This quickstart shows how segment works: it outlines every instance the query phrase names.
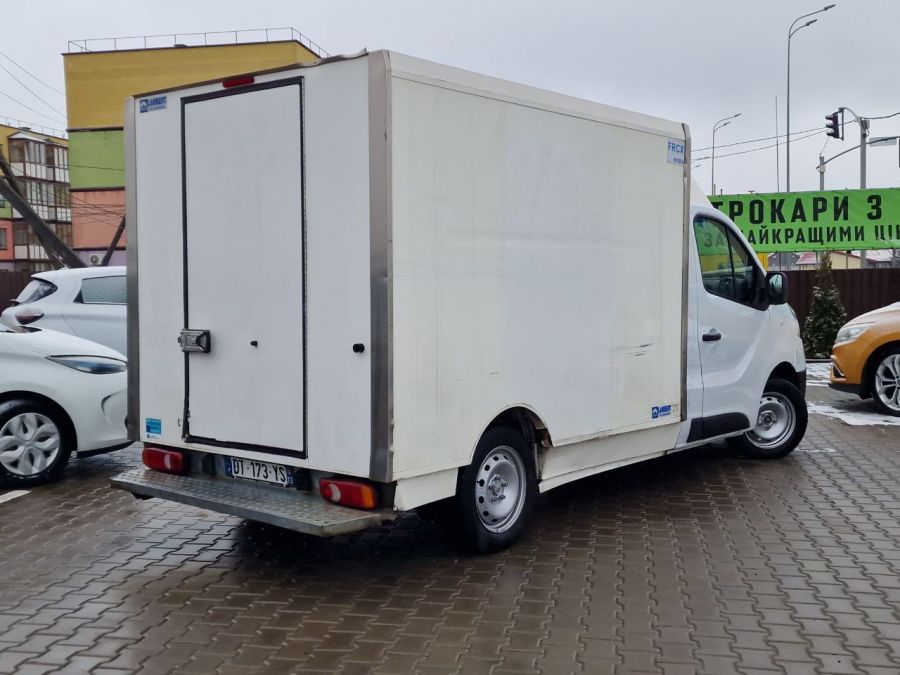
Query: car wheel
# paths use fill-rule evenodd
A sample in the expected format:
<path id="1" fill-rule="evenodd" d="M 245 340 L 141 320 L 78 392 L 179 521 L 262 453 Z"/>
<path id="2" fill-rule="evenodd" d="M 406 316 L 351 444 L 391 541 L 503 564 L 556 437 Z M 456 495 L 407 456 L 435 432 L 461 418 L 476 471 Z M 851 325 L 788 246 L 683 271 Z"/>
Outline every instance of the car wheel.
<path id="1" fill-rule="evenodd" d="M 72 449 L 72 445 L 65 422 L 57 412 L 38 402 L 25 399 L 17 399 L 0 403 L 0 486 L 8 488 L 30 487 L 57 478 L 68 461 Z"/>
<path id="2" fill-rule="evenodd" d="M 522 534 L 537 499 L 537 484 L 533 453 L 520 433 L 510 427 L 498 426 L 486 431 L 477 445 L 472 464 L 460 472 L 457 490 L 457 501 L 468 543 L 481 553 L 488 553 L 508 547 Z"/>
<path id="3" fill-rule="evenodd" d="M 787 380 L 775 378 L 766 383 L 754 427 L 740 436 L 728 439 L 729 444 L 748 457 L 763 459 L 774 459 L 784 457 L 794 450 L 804 436 L 808 420 L 808 414 L 805 399 L 797 387 Z"/>
<path id="4" fill-rule="evenodd" d="M 871 390 L 875 404 L 879 411 L 887 415 L 900 416 L 900 347 L 894 347 L 885 353 L 880 354 L 877 358 L 878 360 L 872 371 Z"/>

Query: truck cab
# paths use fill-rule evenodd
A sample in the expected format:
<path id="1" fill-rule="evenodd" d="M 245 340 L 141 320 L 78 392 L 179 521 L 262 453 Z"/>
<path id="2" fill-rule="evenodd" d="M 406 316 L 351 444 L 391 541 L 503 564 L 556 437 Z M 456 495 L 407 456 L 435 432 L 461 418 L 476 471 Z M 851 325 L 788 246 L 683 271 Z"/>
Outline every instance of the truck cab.
<path id="1" fill-rule="evenodd" d="M 806 384 L 805 359 L 797 317 L 787 303 L 787 279 L 782 273 L 765 273 L 751 246 L 735 224 L 694 190 L 691 220 L 691 242 L 688 265 L 689 270 L 688 417 L 679 436 L 679 448 L 690 447 L 720 438 L 729 438 L 746 453 L 759 457 L 776 457 L 790 453 L 802 437 L 806 427 L 805 392 Z"/>

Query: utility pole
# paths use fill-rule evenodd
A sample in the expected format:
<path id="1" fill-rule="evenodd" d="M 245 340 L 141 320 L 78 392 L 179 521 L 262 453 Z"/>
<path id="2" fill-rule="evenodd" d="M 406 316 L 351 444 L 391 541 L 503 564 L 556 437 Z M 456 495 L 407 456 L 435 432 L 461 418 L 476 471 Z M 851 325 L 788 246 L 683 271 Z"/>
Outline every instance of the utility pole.
<path id="1" fill-rule="evenodd" d="M 804 19 L 829 10 L 836 6 L 835 4 L 829 4 L 821 9 L 798 17 L 793 21 L 789 28 L 787 43 L 787 82 L 786 141 L 785 145 L 786 151 L 786 191 L 790 192 L 790 97 L 791 49 L 791 40 L 795 33 L 815 23 L 819 19 L 812 19 L 797 27 L 797 23 Z"/>
<path id="2" fill-rule="evenodd" d="M 866 150 L 867 144 L 866 140 L 868 136 L 869 126 L 869 120 L 866 118 L 859 118 L 858 120 L 860 128 L 860 189 L 866 189 L 866 164 L 867 152 Z"/>
<path id="3" fill-rule="evenodd" d="M 824 183 L 825 169 L 825 163 L 824 156 L 820 154 L 819 157 L 819 163 L 818 167 L 819 177 L 819 190 L 824 191 L 825 187 Z"/>
<path id="4" fill-rule="evenodd" d="M 869 120 L 865 118 L 858 118 L 860 129 L 860 189 L 866 189 L 866 170 L 867 148 L 867 140 L 869 124 Z M 860 268 L 867 268 L 867 250 L 860 250 Z"/>
<path id="5" fill-rule="evenodd" d="M 776 147 L 776 191 L 780 193 L 780 146 L 779 141 L 778 118 L 778 98 L 776 94 L 775 99 L 775 125 Z"/>

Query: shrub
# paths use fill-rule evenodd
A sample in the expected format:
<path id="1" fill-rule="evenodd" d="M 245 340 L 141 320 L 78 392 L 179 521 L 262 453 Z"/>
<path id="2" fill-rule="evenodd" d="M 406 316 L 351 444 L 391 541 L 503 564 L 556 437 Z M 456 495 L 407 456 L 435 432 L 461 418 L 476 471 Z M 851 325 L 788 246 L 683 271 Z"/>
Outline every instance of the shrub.
<path id="1" fill-rule="evenodd" d="M 833 281 L 830 254 L 826 251 L 820 260 L 812 293 L 812 299 L 803 332 L 803 341 L 807 357 L 818 358 L 828 358 L 837 333 L 846 320 L 846 314 L 837 289 Z"/>

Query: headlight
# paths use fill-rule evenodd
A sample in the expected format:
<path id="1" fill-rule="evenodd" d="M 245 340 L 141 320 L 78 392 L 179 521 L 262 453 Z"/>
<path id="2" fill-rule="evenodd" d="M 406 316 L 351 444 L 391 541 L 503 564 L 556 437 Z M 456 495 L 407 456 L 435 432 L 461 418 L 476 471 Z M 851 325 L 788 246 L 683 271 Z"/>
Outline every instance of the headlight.
<path id="1" fill-rule="evenodd" d="M 835 340 L 835 344 L 852 340 L 856 338 L 870 326 L 875 322 L 868 322 L 843 326 L 838 332 Z"/>
<path id="2" fill-rule="evenodd" d="M 119 373 L 126 370 L 127 364 L 123 361 L 111 358 L 95 356 L 48 356 L 47 359 L 54 362 L 62 365 L 82 372 L 94 374 L 106 374 Z"/>

